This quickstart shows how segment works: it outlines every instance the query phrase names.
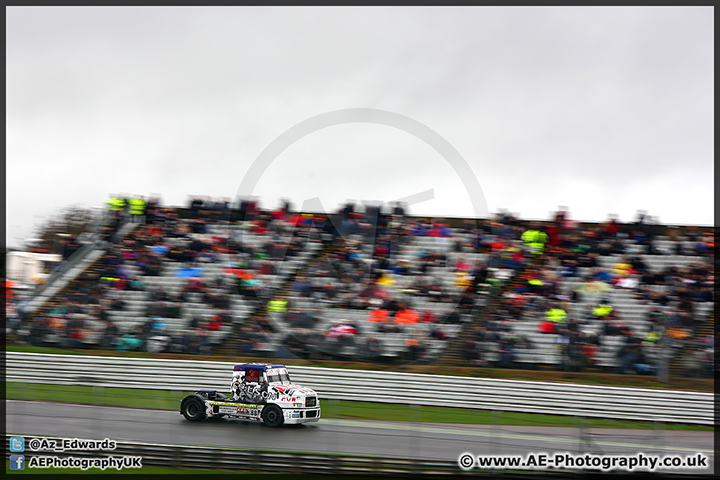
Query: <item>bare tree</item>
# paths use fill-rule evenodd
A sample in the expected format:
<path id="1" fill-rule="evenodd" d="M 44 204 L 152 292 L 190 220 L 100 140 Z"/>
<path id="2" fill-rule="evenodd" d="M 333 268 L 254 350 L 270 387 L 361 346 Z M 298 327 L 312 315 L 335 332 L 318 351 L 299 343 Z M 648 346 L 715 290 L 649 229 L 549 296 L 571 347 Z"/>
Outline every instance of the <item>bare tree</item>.
<path id="1" fill-rule="evenodd" d="M 63 238 L 69 239 L 75 239 L 79 235 L 89 229 L 94 218 L 94 213 L 91 208 L 87 208 L 77 205 L 72 205 L 63 208 L 35 227 L 35 237 L 24 246 L 27 248 L 43 249 L 51 251 L 55 251 Z"/>

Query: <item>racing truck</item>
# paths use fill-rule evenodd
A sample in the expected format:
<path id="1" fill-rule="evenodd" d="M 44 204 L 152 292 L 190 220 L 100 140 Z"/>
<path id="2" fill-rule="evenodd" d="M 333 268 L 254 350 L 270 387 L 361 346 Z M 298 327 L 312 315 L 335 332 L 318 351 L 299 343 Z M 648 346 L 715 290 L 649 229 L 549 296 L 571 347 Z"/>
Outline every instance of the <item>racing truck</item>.
<path id="1" fill-rule="evenodd" d="M 279 427 L 284 424 L 300 424 L 318 422 L 320 418 L 320 407 L 315 390 L 291 383 L 286 366 L 278 364 L 256 363 L 239 364 L 234 367 L 231 385 L 231 398 L 215 390 L 197 390 L 192 394 L 187 396 L 181 401 L 180 412 L 188 421 L 196 422 L 211 418 L 227 417 L 259 422 L 271 427 Z"/>

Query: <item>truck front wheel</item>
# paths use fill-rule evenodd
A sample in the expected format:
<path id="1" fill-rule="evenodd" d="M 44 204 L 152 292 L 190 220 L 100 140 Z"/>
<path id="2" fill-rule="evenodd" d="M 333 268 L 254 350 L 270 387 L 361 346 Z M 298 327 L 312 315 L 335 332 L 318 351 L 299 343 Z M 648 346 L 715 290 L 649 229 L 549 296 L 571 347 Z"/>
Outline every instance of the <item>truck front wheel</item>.
<path id="1" fill-rule="evenodd" d="M 262 416 L 263 422 L 267 426 L 275 428 L 281 426 L 284 422 L 283 413 L 281 409 L 275 405 L 268 405 L 263 408 L 262 412 Z"/>

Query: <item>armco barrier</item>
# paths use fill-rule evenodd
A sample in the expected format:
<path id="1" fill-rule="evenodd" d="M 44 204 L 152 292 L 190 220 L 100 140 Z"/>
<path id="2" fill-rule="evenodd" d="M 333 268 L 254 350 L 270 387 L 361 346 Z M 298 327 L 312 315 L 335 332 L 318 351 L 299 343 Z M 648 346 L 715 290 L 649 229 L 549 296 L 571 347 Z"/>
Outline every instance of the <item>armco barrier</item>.
<path id="1" fill-rule="evenodd" d="M 500 411 L 553 414 L 600 418 L 714 425 L 714 395 L 709 393 L 572 384 L 505 380 L 375 371 L 288 366 L 293 381 L 314 388 L 322 399 L 350 400 L 434 406 L 447 406 Z M 229 392 L 233 363 L 223 362 L 94 356 L 59 355 L 6 352 L 6 381 L 35 383 L 154 389 L 185 391 L 208 388 Z"/>

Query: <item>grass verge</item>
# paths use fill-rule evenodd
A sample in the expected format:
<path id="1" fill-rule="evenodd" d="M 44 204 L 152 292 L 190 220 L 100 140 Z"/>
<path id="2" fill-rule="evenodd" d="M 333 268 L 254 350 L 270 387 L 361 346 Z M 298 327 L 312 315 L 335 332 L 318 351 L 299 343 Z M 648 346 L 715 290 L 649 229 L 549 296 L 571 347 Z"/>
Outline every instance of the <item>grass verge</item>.
<path id="1" fill-rule="evenodd" d="M 446 407 L 420 406 L 321 399 L 322 417 L 328 418 L 388 421 L 428 422 L 464 424 L 570 427 L 579 427 L 581 419 L 568 416 L 491 411 Z M 6 399 L 44 401 L 78 404 L 168 410 L 178 410 L 181 399 L 190 392 L 158 390 L 58 385 L 6 382 Z M 666 424 L 661 426 L 648 422 L 643 422 L 587 418 L 582 420 L 585 427 L 592 428 L 626 428 L 651 429 L 659 427 L 672 430 L 714 430 L 709 426 Z"/>

